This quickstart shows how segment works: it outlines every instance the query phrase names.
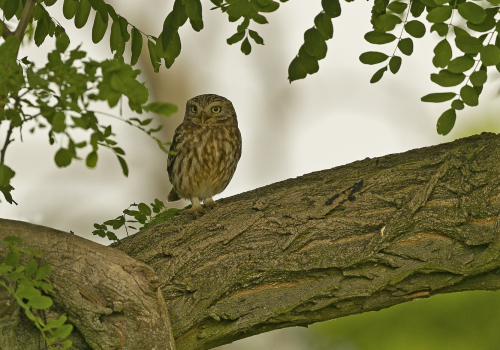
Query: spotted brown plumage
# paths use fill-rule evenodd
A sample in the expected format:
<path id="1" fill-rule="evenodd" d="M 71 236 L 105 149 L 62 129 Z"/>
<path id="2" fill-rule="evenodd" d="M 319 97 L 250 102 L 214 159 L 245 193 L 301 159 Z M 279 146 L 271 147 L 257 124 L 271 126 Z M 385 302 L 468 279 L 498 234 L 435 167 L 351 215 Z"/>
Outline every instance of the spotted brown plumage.
<path id="1" fill-rule="evenodd" d="M 191 199 L 192 207 L 189 211 L 195 214 L 205 212 L 199 201 L 204 201 L 204 205 L 210 207 L 214 205 L 213 196 L 222 192 L 228 185 L 234 173 L 241 154 L 242 143 L 235 110 L 231 102 L 225 98 L 214 94 L 208 94 L 195 97 L 187 101 L 184 119 L 175 131 L 169 154 L 167 166 L 170 181 L 173 187 L 168 196 L 168 201 L 174 201 L 184 198 Z"/>

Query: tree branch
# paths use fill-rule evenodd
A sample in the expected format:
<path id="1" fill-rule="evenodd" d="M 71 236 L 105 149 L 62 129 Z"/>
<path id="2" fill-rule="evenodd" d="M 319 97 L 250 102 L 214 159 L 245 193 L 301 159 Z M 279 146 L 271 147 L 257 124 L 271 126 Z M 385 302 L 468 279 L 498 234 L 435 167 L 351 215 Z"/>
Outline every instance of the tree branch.
<path id="1" fill-rule="evenodd" d="M 34 9 L 37 0 L 27 0 L 17 27 L 14 32 L 14 34 L 19 40 L 19 42 L 22 42 L 27 25 L 30 23 L 31 19 Z"/>
<path id="2" fill-rule="evenodd" d="M 155 270 L 157 281 L 152 284 L 161 289 L 169 313 L 177 349 L 207 349 L 259 333 L 285 327 L 303 325 L 392 306 L 396 304 L 436 294 L 475 289 L 500 290 L 500 135 L 483 134 L 454 142 L 374 159 L 367 159 L 333 169 L 314 173 L 261 188 L 220 201 L 222 205 L 196 220 L 185 214 L 123 240 L 113 246 L 130 257 L 110 247 L 102 247 L 71 235 L 29 224 L 0 220 L 0 239 L 7 235 L 21 235 L 28 244 L 49 252 L 45 256 L 54 267 L 50 279 L 55 285 L 54 298 L 61 311 L 68 314 L 81 344 L 90 344 L 104 335 L 88 330 L 99 329 L 101 322 L 108 327 L 107 339 L 114 339 L 116 319 L 132 320 L 134 313 L 148 312 L 155 307 L 129 308 L 126 314 L 114 305 L 114 300 L 128 300 L 131 296 L 123 286 L 132 286 L 127 275 L 116 275 L 108 266 L 137 266 L 142 271 L 148 271 L 146 266 L 130 258 L 144 262 Z M 5 314 L 0 294 L 0 340 L 4 339 L 2 326 L 11 323 L 15 313 Z M 135 288 L 139 302 L 150 287 Z M 21 343 L 6 348 L 32 350 Z M 156 281 L 153 274 L 141 272 L 147 281 Z M 107 310 L 100 317 L 85 310 Z M 96 282 L 105 286 L 98 290 L 90 288 Z M 120 327 L 127 340 L 130 328 Z M 138 330 L 131 339 L 145 333 Z M 126 343 L 122 349 L 136 349 Z M 74 297 L 77 308 L 68 302 Z M 146 305 L 162 304 L 161 299 Z M 96 290 L 88 298 L 87 290 Z M 155 336 L 161 338 L 162 327 Z"/>
<path id="3" fill-rule="evenodd" d="M 304 325 L 386 307 L 435 294 L 474 289 L 500 289 L 500 136 L 483 134 L 454 142 L 375 159 L 367 159 L 334 169 L 314 173 L 268 186 L 224 200 L 223 205 L 197 220 L 182 216 L 121 241 L 114 246 L 131 256 L 152 266 L 158 275 L 170 315 L 178 349 L 207 349 L 277 328 Z"/>

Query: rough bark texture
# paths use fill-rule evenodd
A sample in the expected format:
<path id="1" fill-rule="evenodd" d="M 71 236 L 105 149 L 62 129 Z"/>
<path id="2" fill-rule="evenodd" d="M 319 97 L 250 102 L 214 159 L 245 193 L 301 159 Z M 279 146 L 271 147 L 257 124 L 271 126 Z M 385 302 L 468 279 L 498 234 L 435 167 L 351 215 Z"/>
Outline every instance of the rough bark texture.
<path id="1" fill-rule="evenodd" d="M 157 274 L 169 310 L 177 349 L 206 349 L 269 330 L 311 323 L 382 308 L 432 294 L 474 289 L 500 289 L 500 136 L 484 134 L 455 142 L 375 159 L 367 159 L 334 169 L 314 173 L 268 186 L 224 200 L 222 205 L 197 220 L 182 216 L 121 241 L 115 247 L 153 267 Z"/>
<path id="2" fill-rule="evenodd" d="M 387 307 L 416 298 L 457 291 L 477 289 L 498 290 L 500 286 L 500 136 L 484 134 L 451 143 L 363 161 L 285 181 L 223 200 L 220 206 L 198 219 L 183 215 L 123 240 L 113 246 L 154 269 L 169 312 L 177 349 L 207 349 L 255 334 L 283 327 L 302 325 Z M 115 298 L 126 303 L 129 291 L 118 288 L 112 295 L 96 290 L 93 298 L 81 298 L 92 284 L 87 280 L 99 280 L 108 285 L 128 285 L 113 273 L 98 267 L 115 264 L 112 258 L 116 250 L 78 241 L 88 249 L 85 254 L 74 252 L 72 244 L 59 248 L 67 239 L 46 237 L 47 258 L 53 256 L 54 272 L 72 280 L 79 293 L 60 289 L 55 296 L 59 306 L 73 318 L 79 334 L 95 349 L 102 348 L 90 342 L 115 331 L 113 319 L 122 315 L 113 308 Z M 0 220 L 0 237 L 4 236 L 5 225 L 9 225 L 30 245 L 38 245 L 38 236 L 52 230 Z M 110 314 L 107 332 L 84 331 L 89 324 L 99 329 L 106 312 Z M 145 266 L 130 258 L 131 271 L 149 271 Z M 88 308 L 64 304 L 73 294 Z M 110 263 L 93 256 L 103 249 Z M 142 279 L 155 280 L 151 273 L 140 272 Z M 51 275 L 51 281 L 57 283 L 59 277 Z M 153 312 L 134 308 L 131 312 Z M 0 326 L 7 321 L 0 314 Z M 127 261 L 122 253 L 118 260 Z"/>
<path id="3" fill-rule="evenodd" d="M 52 271 L 48 279 L 54 287 L 52 297 L 56 305 L 46 314 L 47 320 L 58 317 L 62 313 L 68 316 L 68 322 L 76 326 L 72 336 L 75 349 L 175 349 L 170 330 L 168 314 L 154 271 L 148 266 L 115 249 L 103 246 L 74 235 L 45 227 L 26 223 L 0 219 L 0 240 L 7 236 L 17 236 L 22 238 L 26 246 L 45 252 L 40 262 L 52 264 Z M 28 350 L 45 348 L 37 330 L 5 289 L 0 289 L 0 349 L 19 349 Z M 7 251 L 6 247 L 0 247 L 0 260 Z"/>

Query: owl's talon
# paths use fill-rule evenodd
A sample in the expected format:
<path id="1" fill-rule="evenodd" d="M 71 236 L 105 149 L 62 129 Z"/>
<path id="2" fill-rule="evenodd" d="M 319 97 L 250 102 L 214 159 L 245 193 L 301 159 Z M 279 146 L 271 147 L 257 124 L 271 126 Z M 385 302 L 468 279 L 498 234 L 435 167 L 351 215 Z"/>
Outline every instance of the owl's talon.
<path id="1" fill-rule="evenodd" d="M 217 205 L 218 207 L 218 203 L 216 203 L 212 198 L 208 198 L 204 200 L 204 204 L 205 208 L 210 209 L 214 209 Z"/>

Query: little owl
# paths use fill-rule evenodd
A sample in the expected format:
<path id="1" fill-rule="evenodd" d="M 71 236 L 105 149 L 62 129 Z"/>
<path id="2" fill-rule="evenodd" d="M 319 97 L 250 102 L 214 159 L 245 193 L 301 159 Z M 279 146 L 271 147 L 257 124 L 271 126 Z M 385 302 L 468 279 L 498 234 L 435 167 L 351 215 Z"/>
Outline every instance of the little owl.
<path id="1" fill-rule="evenodd" d="M 214 94 L 206 94 L 197 96 L 187 101 L 184 119 L 175 131 L 168 158 L 167 168 L 170 182 L 174 185 L 168 196 L 168 201 L 176 201 L 182 198 L 191 199 L 192 207 L 189 212 L 196 214 L 205 212 L 199 201 L 204 201 L 205 208 L 215 206 L 212 196 L 221 193 L 228 185 L 235 171 L 241 155 L 242 143 L 241 136 L 238 126 L 236 113 L 232 104 L 228 99 Z"/>

